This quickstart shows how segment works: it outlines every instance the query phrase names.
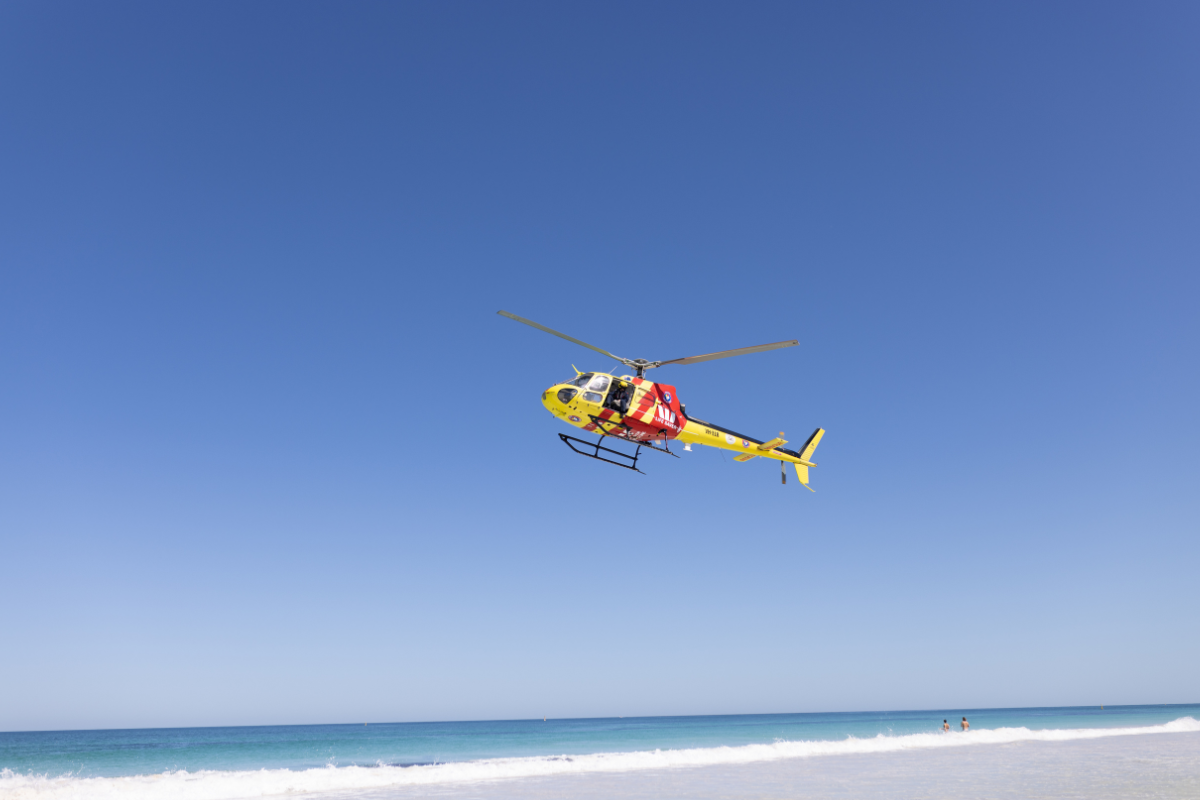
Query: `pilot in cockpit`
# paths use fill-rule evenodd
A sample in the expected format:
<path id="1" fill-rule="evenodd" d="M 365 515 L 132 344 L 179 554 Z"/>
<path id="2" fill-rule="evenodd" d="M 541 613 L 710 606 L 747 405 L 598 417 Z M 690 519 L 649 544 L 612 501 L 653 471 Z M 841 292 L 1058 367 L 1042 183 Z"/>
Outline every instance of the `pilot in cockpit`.
<path id="1" fill-rule="evenodd" d="M 614 380 L 612 388 L 605 403 L 605 407 L 611 409 L 625 415 L 634 394 L 634 386 L 619 380 Z"/>

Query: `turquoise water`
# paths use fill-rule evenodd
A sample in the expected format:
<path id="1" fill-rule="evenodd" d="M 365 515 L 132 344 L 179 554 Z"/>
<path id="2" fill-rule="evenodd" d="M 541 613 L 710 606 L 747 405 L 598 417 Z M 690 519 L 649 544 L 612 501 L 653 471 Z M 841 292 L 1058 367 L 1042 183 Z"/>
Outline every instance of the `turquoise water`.
<path id="1" fill-rule="evenodd" d="M 1151 726 L 1186 717 L 1200 718 L 1200 705 L 1163 706 L 992 709 L 600 719 L 288 726 L 0 733 L 0 767 L 17 773 L 70 774 L 81 777 L 134 775 L 180 770 L 304 769 L 328 766 L 404 766 L 501 758 L 730 746 L 787 741 L 826 741 L 938 731 L 946 718 L 956 732 L 961 716 L 967 715 L 973 730 L 1025 727 L 1032 730 Z"/>
<path id="2" fill-rule="evenodd" d="M 974 744 L 1080 740 L 1151 733 L 1181 735 L 1200 743 L 1200 705 L 926 710 L 922 711 L 512 721 L 0 733 L 0 796 L 41 797 L 251 797 L 284 793 L 377 792 L 395 787 L 493 780 L 528 781 L 550 776 L 761 763 L 836 755 L 878 758 L 877 754 Z M 971 722 L 971 733 L 959 733 L 958 724 L 964 714 Z M 942 719 L 950 720 L 952 733 L 941 733 Z"/>

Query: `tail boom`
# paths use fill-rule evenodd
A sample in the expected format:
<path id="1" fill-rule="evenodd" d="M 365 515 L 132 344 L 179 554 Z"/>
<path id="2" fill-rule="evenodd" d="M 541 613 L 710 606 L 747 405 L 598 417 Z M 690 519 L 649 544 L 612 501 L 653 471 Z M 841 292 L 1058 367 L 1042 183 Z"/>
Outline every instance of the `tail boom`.
<path id="1" fill-rule="evenodd" d="M 782 446 L 787 442 L 782 436 L 763 442 L 717 425 L 694 418 L 687 418 L 683 429 L 677 439 L 689 444 L 693 443 L 705 445 L 737 453 L 735 460 L 740 462 L 749 461 L 755 458 L 766 458 L 794 464 L 799 481 L 808 488 L 808 469 L 817 466 L 811 459 L 825 432 L 822 428 L 816 429 L 799 451 L 791 450 Z"/>

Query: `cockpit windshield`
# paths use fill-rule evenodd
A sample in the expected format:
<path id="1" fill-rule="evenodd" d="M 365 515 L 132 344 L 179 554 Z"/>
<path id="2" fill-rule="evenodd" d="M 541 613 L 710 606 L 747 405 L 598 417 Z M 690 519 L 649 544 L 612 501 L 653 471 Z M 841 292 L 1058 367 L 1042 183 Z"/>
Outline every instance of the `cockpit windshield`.
<path id="1" fill-rule="evenodd" d="M 588 381 L 593 377 L 594 373 L 581 373 L 583 374 L 578 374 L 572 379 L 564 382 L 575 386 L 582 387 L 587 385 Z"/>

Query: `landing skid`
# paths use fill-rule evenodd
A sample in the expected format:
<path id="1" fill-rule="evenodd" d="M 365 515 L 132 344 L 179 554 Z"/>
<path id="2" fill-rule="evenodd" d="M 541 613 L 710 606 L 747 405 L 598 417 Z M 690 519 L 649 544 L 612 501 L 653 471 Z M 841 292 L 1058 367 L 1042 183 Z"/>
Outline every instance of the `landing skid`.
<path id="1" fill-rule="evenodd" d="M 605 447 L 601 444 L 603 437 L 595 443 L 588 442 L 559 432 L 559 438 L 574 452 L 581 455 L 645 474 L 636 466 L 642 448 L 667 454 L 677 458 L 680 456 L 664 448 L 659 448 L 647 443 L 639 442 L 633 455 Z M 630 462 L 626 463 L 602 456 L 602 452 Z M 591 450 L 593 452 L 586 452 L 578 448 L 575 443 Z"/>

